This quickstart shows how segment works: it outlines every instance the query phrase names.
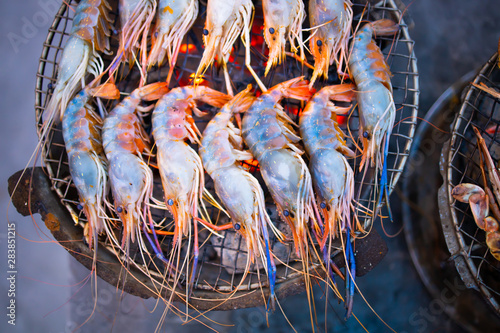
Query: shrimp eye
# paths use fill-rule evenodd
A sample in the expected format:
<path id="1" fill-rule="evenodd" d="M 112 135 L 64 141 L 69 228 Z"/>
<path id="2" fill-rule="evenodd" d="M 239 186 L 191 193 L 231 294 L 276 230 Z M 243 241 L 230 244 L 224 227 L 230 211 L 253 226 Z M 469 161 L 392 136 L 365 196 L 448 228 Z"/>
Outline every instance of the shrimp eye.
<path id="1" fill-rule="evenodd" d="M 116 210 L 117 210 L 118 213 L 122 213 L 123 211 L 123 210 L 122 206 L 118 206 Z"/>
<path id="2" fill-rule="evenodd" d="M 322 46 L 322 41 L 318 39 L 316 43 L 318 47 L 319 46 Z"/>
<path id="3" fill-rule="evenodd" d="M 239 223 L 235 223 L 234 225 L 234 229 L 238 231 L 239 230 L 241 229 L 241 224 Z"/>
<path id="4" fill-rule="evenodd" d="M 284 216 L 288 217 L 290 214 L 291 213 L 287 210 L 284 210 L 283 213 Z"/>
<path id="5" fill-rule="evenodd" d="M 171 206 L 175 203 L 174 202 L 173 199 L 169 199 L 167 202 L 168 205 Z"/>
<path id="6" fill-rule="evenodd" d="M 48 89 L 51 90 L 53 89 L 53 84 L 51 83 L 50 82 L 47 86 Z"/>
<path id="7" fill-rule="evenodd" d="M 83 205 L 82 204 L 78 204 L 77 207 L 78 210 L 82 210 L 83 209 Z"/>
<path id="8" fill-rule="evenodd" d="M 324 209 L 326 208 L 326 205 L 323 201 L 320 205 L 321 208 Z"/>
<path id="9" fill-rule="evenodd" d="M 269 32 L 270 34 L 274 34 L 275 33 L 275 29 L 271 27 L 270 29 L 269 27 Z"/>
<path id="10" fill-rule="evenodd" d="M 363 137 L 369 139 L 370 137 L 370 133 L 368 131 L 364 131 L 366 132 L 363 132 Z"/>
<path id="11" fill-rule="evenodd" d="M 203 29 L 203 35 L 207 36 L 209 33 L 210 32 L 206 29 Z"/>

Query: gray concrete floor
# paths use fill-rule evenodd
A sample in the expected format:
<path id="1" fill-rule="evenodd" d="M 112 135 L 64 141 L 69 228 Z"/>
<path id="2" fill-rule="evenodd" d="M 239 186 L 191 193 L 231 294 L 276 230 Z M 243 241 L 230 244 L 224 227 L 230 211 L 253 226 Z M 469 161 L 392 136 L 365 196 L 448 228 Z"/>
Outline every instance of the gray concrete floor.
<path id="1" fill-rule="evenodd" d="M 90 308 L 81 295 L 89 290 L 78 291 L 80 285 L 72 286 L 84 279 L 86 274 L 63 248 L 51 241 L 42 223 L 43 236 L 34 226 L 40 219 L 20 216 L 12 207 L 8 208 L 7 177 L 25 167 L 36 144 L 34 117 L 34 96 L 35 76 L 44 39 L 60 2 L 56 0 L 26 0 L 17 2 L 5 1 L 0 2 L 1 34 L 0 90 L 3 118 L 0 122 L 1 148 L 0 181 L 3 189 L 0 193 L 0 210 L 3 214 L 0 238 L 0 272 L 6 272 L 7 233 L 6 222 L 16 223 L 16 263 L 17 269 L 16 292 L 16 327 L 8 325 L 5 313 L 0 316 L 0 332 L 69 332 L 85 320 Z M 459 0 L 416 0 L 403 2 L 409 6 L 408 12 L 416 24 L 410 35 L 414 40 L 420 75 L 421 99 L 421 115 L 425 112 L 445 89 L 464 74 L 479 67 L 495 52 L 500 35 L 498 1 L 492 0 L 473 1 Z M 417 325 L 412 319 L 421 308 L 427 309 L 431 302 L 411 263 L 402 234 L 394 239 L 388 239 L 389 253 L 382 263 L 364 278 L 359 279 L 360 286 L 371 305 L 389 325 L 399 332 L 458 332 L 444 315 Z M 100 305 L 110 305 L 118 314 L 114 327 L 99 312 L 94 321 L 83 326 L 82 331 L 153 331 L 162 311 L 149 315 L 147 309 L 154 308 L 154 303 L 130 297 L 117 312 L 115 304 L 116 294 L 112 288 L 104 288 L 99 299 Z M 267 330 L 263 309 L 258 308 L 219 314 L 217 320 L 236 325 L 226 330 L 233 332 L 291 331 L 280 313 L 273 314 Z M 287 313 L 298 331 L 309 331 L 310 327 L 304 307 L 305 295 L 300 295 L 283 301 Z M 334 305 L 336 312 L 329 310 L 328 321 L 331 332 L 363 332 L 362 327 L 353 319 L 343 322 L 343 309 Z M 355 308 L 360 320 L 370 332 L 388 332 L 358 296 Z M 2 273 L 0 297 L 4 313 L 8 303 L 6 273 Z M 396 223 L 389 232 L 400 229 L 401 223 Z M 319 322 L 325 321 L 320 310 Z M 172 328 L 167 324 L 164 328 L 168 331 Z M 195 329 L 187 324 L 186 330 Z M 104 282 L 98 282 L 99 287 L 104 286 Z M 14 34 L 20 38 L 13 41 Z M 112 310 L 109 317 L 115 318 Z M 182 331 L 176 323 L 176 330 Z M 122 322 L 120 318 L 129 319 Z"/>

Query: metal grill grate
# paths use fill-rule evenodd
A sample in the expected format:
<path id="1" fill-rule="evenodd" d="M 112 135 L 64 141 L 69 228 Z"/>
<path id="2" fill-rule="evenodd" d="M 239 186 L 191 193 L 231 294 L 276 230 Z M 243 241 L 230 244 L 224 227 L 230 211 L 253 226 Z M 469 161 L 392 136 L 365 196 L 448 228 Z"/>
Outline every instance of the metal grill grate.
<path id="1" fill-rule="evenodd" d="M 500 138 L 497 134 L 500 129 L 500 100 L 472 85 L 466 90 L 464 101 L 452 126 L 452 134 L 449 150 L 442 153 L 445 160 L 445 175 L 447 183 L 446 196 L 446 201 L 451 207 L 451 214 L 449 219 L 442 219 L 447 244 L 460 274 L 465 284 L 469 287 L 479 290 L 487 301 L 496 311 L 500 314 L 500 262 L 493 258 L 485 242 L 485 232 L 477 227 L 470 210 L 469 205 L 455 201 L 451 195 L 451 190 L 460 183 L 472 183 L 483 187 L 480 165 L 480 153 L 472 126 L 477 127 L 485 140 L 495 164 L 500 160 Z M 485 65 L 473 81 L 476 84 L 484 83 L 500 92 L 500 70 L 497 66 L 498 55 L 496 53 Z"/>
<path id="2" fill-rule="evenodd" d="M 393 74 L 392 81 L 397 112 L 396 121 L 391 138 L 388 165 L 389 191 L 393 189 L 405 165 L 415 128 L 419 93 L 416 60 L 413 50 L 414 42 L 410 39 L 407 26 L 400 11 L 393 0 L 373 1 L 354 1 L 354 30 L 361 19 L 365 22 L 385 18 L 389 18 L 400 23 L 401 29 L 395 37 L 382 37 L 377 39 Z M 196 296 L 196 290 L 219 291 L 233 290 L 239 283 L 242 276 L 238 269 L 238 261 L 246 255 L 245 245 L 240 236 L 231 230 L 221 233 L 226 237 L 221 240 L 204 242 L 209 236 L 205 230 L 200 236 L 200 260 L 194 287 Z M 36 92 L 36 113 L 39 134 L 45 109 L 55 83 L 57 68 L 71 25 L 73 13 L 64 3 L 57 14 L 44 44 L 37 75 Z M 46 140 L 42 155 L 55 191 L 77 222 L 84 223 L 86 218 L 78 209 L 78 196 L 70 176 L 60 126 L 52 129 Z M 190 75 L 195 72 L 203 51 L 201 38 L 205 15 L 205 6 L 201 3 L 199 17 L 183 43 L 195 45 L 195 51 L 180 52 L 171 87 L 188 84 Z M 285 265 L 278 265 L 277 284 L 301 275 L 294 267 L 301 267 L 300 263 L 296 261 L 293 244 L 289 241 L 282 244 L 271 239 L 273 251 L 281 253 L 280 258 Z M 266 46 L 262 44 L 262 31 L 263 21 L 261 7 L 257 5 L 252 31 L 252 41 L 256 41 L 252 48 L 252 65 L 259 76 L 263 78 L 265 59 L 264 53 Z M 235 45 L 234 56 L 227 66 L 237 92 L 254 81 L 244 67 L 244 48 L 239 40 Z M 311 73 L 294 60 L 288 60 L 262 81 L 268 87 L 301 74 L 310 77 Z M 355 171 L 356 189 L 361 194 L 359 201 L 365 207 L 374 208 L 373 196 L 374 184 L 369 176 L 361 183 L 361 175 L 358 170 L 360 158 L 349 161 Z M 267 282 L 266 277 L 252 270 L 240 289 L 252 290 Z M 129 92 L 138 86 L 138 73 L 133 70 L 118 83 L 120 91 Z M 208 70 L 205 77 L 211 87 L 225 92 L 224 79 L 214 68 Z M 347 124 L 341 126 L 344 131 L 350 132 L 357 141 L 358 121 L 357 108 L 350 116 Z M 281 230 L 286 230 L 286 225 L 280 221 L 269 195 L 266 193 L 268 210 L 272 219 Z M 164 67 L 148 72 L 148 81 L 165 80 L 169 68 Z M 301 105 L 286 101 L 285 108 L 292 117 L 298 117 L 296 110 Z M 161 184 L 156 173 L 155 197 L 161 198 Z M 163 283 L 163 271 L 152 272 L 159 285 Z M 171 239 L 166 236 L 162 243 L 163 248 L 168 254 Z M 202 132 L 209 119 L 199 119 L 196 123 Z M 155 219 L 172 218 L 163 212 L 156 210 Z M 368 229 L 371 224 L 371 216 L 360 216 Z M 338 83 L 332 74 L 329 82 L 320 82 L 320 86 Z M 116 18 L 117 1 L 109 1 L 115 11 L 111 14 Z M 115 34 L 112 38 L 112 48 L 116 49 L 117 39 Z M 215 208 L 211 211 L 213 220 L 217 220 Z M 138 267 L 145 266 L 136 255 Z M 348 139 L 348 144 L 354 149 L 353 139 Z M 103 56 L 106 64 L 111 60 L 109 56 Z M 207 188 L 211 191 L 212 185 L 208 181 Z M 105 239 L 101 239 L 103 243 L 110 245 Z M 258 172 L 251 170 L 259 178 Z M 76 1 L 69 1 L 70 6 Z M 158 261 L 157 267 L 162 267 Z M 335 73 L 335 68 L 330 72 Z"/>

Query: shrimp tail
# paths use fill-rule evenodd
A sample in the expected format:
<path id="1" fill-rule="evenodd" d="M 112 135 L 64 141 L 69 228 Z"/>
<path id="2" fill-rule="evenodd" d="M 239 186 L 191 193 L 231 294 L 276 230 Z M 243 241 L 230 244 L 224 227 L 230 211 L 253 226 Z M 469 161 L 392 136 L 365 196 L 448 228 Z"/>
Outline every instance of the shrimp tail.
<path id="1" fill-rule="evenodd" d="M 138 93 L 141 99 L 145 101 L 152 101 L 157 100 L 159 99 L 169 91 L 168 87 L 168 83 L 164 82 L 158 82 L 150 84 L 138 89 Z"/>
<path id="2" fill-rule="evenodd" d="M 199 86 L 194 88 L 196 92 L 196 100 L 210 105 L 215 107 L 220 108 L 226 104 L 227 102 L 231 100 L 231 96 L 209 88 L 204 86 Z"/>
<path id="3" fill-rule="evenodd" d="M 399 29 L 399 24 L 398 24 L 393 21 L 389 19 L 382 19 L 371 23 L 371 25 L 375 35 L 382 36 L 390 36 L 395 34 Z"/>
<path id="4" fill-rule="evenodd" d="M 237 94 L 233 99 L 226 104 L 226 106 L 230 109 L 233 114 L 239 113 L 243 113 L 244 112 L 252 105 L 256 98 L 250 91 L 252 88 L 252 84 L 248 85 L 246 89 Z"/>
<path id="5" fill-rule="evenodd" d="M 120 97 L 120 93 L 118 89 L 115 84 L 111 83 L 106 83 L 101 85 L 94 88 L 90 89 L 90 95 L 94 96 L 94 97 L 110 99 L 119 99 Z"/>
<path id="6" fill-rule="evenodd" d="M 310 88 L 306 79 L 305 81 L 303 76 L 286 81 L 269 89 L 269 93 L 274 93 L 277 91 L 280 97 L 290 98 L 299 100 L 306 101 L 310 99 L 313 93 Z"/>

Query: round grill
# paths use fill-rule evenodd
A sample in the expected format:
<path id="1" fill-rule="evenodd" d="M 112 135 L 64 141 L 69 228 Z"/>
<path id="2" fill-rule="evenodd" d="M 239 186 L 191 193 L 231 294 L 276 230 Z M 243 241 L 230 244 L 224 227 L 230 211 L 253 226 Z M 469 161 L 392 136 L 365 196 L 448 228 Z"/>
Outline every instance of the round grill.
<path id="1" fill-rule="evenodd" d="M 396 121 L 391 138 L 388 165 L 389 192 L 393 189 L 405 165 L 415 128 L 418 103 L 418 76 L 415 56 L 413 52 L 414 43 L 410 38 L 401 12 L 393 0 L 388 0 L 375 3 L 371 1 L 353 1 L 354 20 L 353 29 L 357 27 L 360 20 L 364 22 L 387 18 L 400 23 L 401 29 L 394 37 L 383 37 L 376 39 L 392 71 L 392 81 L 397 112 Z M 197 303 L 197 299 L 210 298 L 225 299 L 220 293 L 230 291 L 237 287 L 243 291 L 260 291 L 260 286 L 268 283 L 263 269 L 250 271 L 245 281 L 241 284 L 241 262 L 246 263 L 246 248 L 244 240 L 232 230 L 222 232 L 222 239 L 211 236 L 204 229 L 200 235 L 200 259 L 195 279 L 192 299 L 194 306 L 211 308 L 214 304 Z M 37 75 L 36 92 L 36 114 L 39 134 L 45 107 L 50 99 L 56 79 L 57 67 L 69 32 L 74 11 L 63 4 L 56 16 L 44 45 Z M 42 156 L 48 171 L 53 188 L 60 198 L 61 202 L 69 211 L 76 223 L 85 224 L 85 217 L 78 209 L 78 196 L 69 174 L 66 155 L 60 127 L 53 127 L 47 137 Z M 191 75 L 196 71 L 203 50 L 202 35 L 206 6 L 201 2 L 199 18 L 184 40 L 185 48 L 181 49 L 170 87 L 189 84 Z M 282 244 L 272 239 L 272 250 L 284 264 L 278 265 L 277 282 L 285 290 L 285 285 L 303 276 L 298 270 L 302 265 L 295 256 L 293 244 L 289 241 Z M 252 33 L 252 66 L 260 77 L 264 77 L 266 47 L 263 43 L 262 32 L 263 20 L 260 2 L 256 7 Z M 235 91 L 239 91 L 254 81 L 244 66 L 244 47 L 238 39 L 228 67 Z M 268 87 L 291 78 L 303 75 L 310 77 L 312 72 L 294 60 L 288 59 L 274 70 L 262 81 Z M 359 203 L 373 210 L 374 180 L 369 175 L 361 182 L 362 174 L 358 173 L 360 158 L 350 161 L 355 173 Z M 160 262 L 145 264 L 137 253 L 131 255 L 132 265 L 145 272 L 147 265 L 151 273 L 152 282 L 139 282 L 148 285 L 162 286 L 165 273 Z M 119 76 L 118 88 L 123 92 L 130 92 L 138 86 L 139 75 L 134 67 L 131 72 Z M 357 141 L 358 119 L 357 108 L 351 114 L 341 126 L 345 133 L 352 133 L 352 138 L 348 138 L 348 144 L 354 149 L 353 138 Z M 214 68 L 207 71 L 205 79 L 209 86 L 220 91 L 225 91 L 224 76 Z M 266 203 L 271 217 L 278 227 L 286 233 L 288 228 L 279 218 L 270 196 L 266 193 Z M 253 302 L 241 298 L 218 309 L 262 305 L 262 297 L 256 296 Z M 148 82 L 165 80 L 169 67 L 155 68 L 148 73 Z M 292 119 L 298 120 L 299 104 L 286 101 L 284 105 Z M 317 89 L 326 85 L 336 84 L 336 68 L 331 68 L 330 81 L 317 83 Z M 98 251 L 109 251 L 110 241 L 101 237 Z M 172 217 L 162 211 L 155 211 L 155 220 L 167 219 L 166 226 Z M 169 252 L 171 237 L 160 239 L 165 253 Z M 155 198 L 162 198 L 161 185 L 157 172 Z M 371 216 L 360 215 L 366 229 L 371 227 Z M 202 132 L 209 119 L 197 119 L 197 124 Z M 112 16 L 117 17 L 117 1 L 109 1 L 113 8 Z M 218 211 L 211 209 L 212 221 L 218 221 Z M 113 51 L 117 48 L 117 35 L 111 37 Z M 248 168 L 259 178 L 255 165 Z M 213 193 L 212 186 L 209 180 L 205 186 Z M 105 63 L 109 64 L 111 56 L 103 56 Z M 301 288 L 294 285 L 294 293 L 299 292 Z M 75 1 L 69 1 L 69 5 L 75 5 Z M 146 126 L 151 125 L 146 117 Z M 308 63 L 315 63 L 309 57 Z M 151 292 L 149 296 L 159 296 Z M 286 291 L 283 296 L 292 293 Z M 74 221 L 63 221 L 70 224 Z M 132 280 L 126 283 L 136 283 Z"/>
<path id="2" fill-rule="evenodd" d="M 452 188 L 461 183 L 472 183 L 484 187 L 480 166 L 480 153 L 473 127 L 478 128 L 488 147 L 490 153 L 496 165 L 500 159 L 500 138 L 497 134 L 500 128 L 500 100 L 471 84 L 464 92 L 465 99 L 451 128 L 451 137 L 449 145 L 444 147 L 442 155 L 442 170 L 445 183 L 440 195 L 440 204 L 441 220 L 448 248 L 455 262 L 456 267 L 466 285 L 479 291 L 496 312 L 500 314 L 500 263 L 490 253 L 485 241 L 486 233 L 477 227 L 468 204 L 456 201 L 451 194 Z M 495 54 L 484 66 L 472 82 L 477 85 L 484 84 L 500 92 L 500 70 L 497 65 L 498 54 Z"/>

